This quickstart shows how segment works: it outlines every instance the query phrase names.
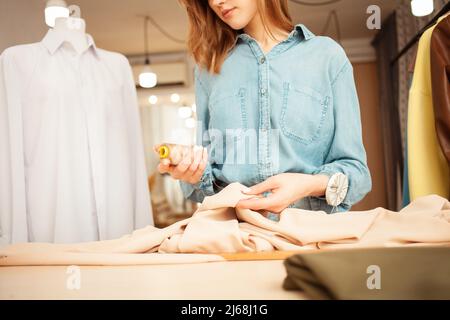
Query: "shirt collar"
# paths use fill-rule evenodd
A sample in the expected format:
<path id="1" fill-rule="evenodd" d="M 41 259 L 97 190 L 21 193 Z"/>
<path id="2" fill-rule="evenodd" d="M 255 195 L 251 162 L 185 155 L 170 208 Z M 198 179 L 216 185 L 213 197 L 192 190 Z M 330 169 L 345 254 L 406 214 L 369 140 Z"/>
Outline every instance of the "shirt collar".
<path id="1" fill-rule="evenodd" d="M 60 33 L 56 32 L 51 29 L 50 28 L 42 41 L 41 41 L 48 50 L 51 55 L 53 55 L 60 47 L 64 42 L 64 39 Z M 87 50 L 91 49 L 95 54 L 98 58 L 99 57 L 98 50 L 95 44 L 94 40 L 92 36 L 88 34 L 86 34 L 88 42 L 88 46 Z"/>
<path id="2" fill-rule="evenodd" d="M 293 32 L 295 31 L 300 32 L 303 34 L 303 38 L 304 40 L 308 40 L 316 36 L 315 35 L 315 34 L 310 31 L 307 27 L 302 24 L 297 24 L 295 27 Z"/>
<path id="3" fill-rule="evenodd" d="M 310 31 L 305 25 L 301 24 L 297 24 L 291 32 L 288 37 L 287 40 L 292 40 L 290 39 L 300 36 L 301 41 L 302 40 L 308 40 L 316 36 L 315 35 L 315 34 Z M 236 41 L 236 42 L 240 39 L 244 41 L 248 41 L 248 40 L 252 39 L 248 34 L 242 33 L 237 36 Z"/>

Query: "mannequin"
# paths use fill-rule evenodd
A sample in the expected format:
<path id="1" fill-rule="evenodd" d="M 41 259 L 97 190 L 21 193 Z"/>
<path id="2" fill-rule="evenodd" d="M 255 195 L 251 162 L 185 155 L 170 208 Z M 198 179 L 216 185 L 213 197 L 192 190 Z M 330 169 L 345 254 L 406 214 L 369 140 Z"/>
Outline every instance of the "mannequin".
<path id="1" fill-rule="evenodd" d="M 70 43 L 75 51 L 80 54 L 86 50 L 89 44 L 88 43 L 86 33 L 85 34 L 86 26 L 84 19 L 71 17 L 67 18 L 61 17 L 55 20 L 54 32 L 62 34 L 66 42 Z"/>
<path id="2" fill-rule="evenodd" d="M 142 138 L 136 89 L 131 68 L 126 57 L 118 53 L 97 48 L 93 38 L 85 32 L 85 22 L 76 15 L 69 18 L 59 18 L 40 42 L 12 47 L 5 50 L 0 57 L 0 243 L 41 242 L 68 243 L 114 239 L 153 223 Z"/>

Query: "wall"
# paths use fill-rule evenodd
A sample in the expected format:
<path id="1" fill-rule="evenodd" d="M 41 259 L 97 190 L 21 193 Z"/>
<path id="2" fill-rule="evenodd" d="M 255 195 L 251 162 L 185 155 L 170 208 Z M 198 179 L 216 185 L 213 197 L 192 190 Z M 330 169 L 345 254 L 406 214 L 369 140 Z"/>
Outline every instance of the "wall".
<path id="1" fill-rule="evenodd" d="M 372 191 L 360 202 L 353 207 L 352 210 L 363 210 L 372 209 L 376 207 L 386 207 L 387 203 L 385 173 L 384 166 L 382 142 L 381 127 L 379 110 L 378 81 L 376 66 L 376 62 L 370 62 L 366 63 L 353 63 L 355 81 L 360 104 L 363 139 L 367 154 L 368 164 L 372 178 Z"/>

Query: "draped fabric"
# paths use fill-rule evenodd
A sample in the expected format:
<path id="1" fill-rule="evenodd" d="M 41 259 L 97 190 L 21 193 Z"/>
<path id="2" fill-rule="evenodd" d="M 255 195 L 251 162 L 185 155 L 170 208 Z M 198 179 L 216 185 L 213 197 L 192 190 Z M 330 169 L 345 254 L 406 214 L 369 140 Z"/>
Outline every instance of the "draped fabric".
<path id="1" fill-rule="evenodd" d="M 74 244 L 27 243 L 14 245 L 0 249 L 0 265 L 64 265 L 68 264 L 87 265 L 108 265 L 184 263 L 203 258 L 188 254 L 207 254 L 202 261 L 216 261 L 221 259 L 213 254 L 244 252 L 297 251 L 302 252 L 320 250 L 388 247 L 450 246 L 450 201 L 437 196 L 429 196 L 418 199 L 398 213 L 381 208 L 365 211 L 341 212 L 329 214 L 323 211 L 312 211 L 290 208 L 281 212 L 279 221 L 273 221 L 267 218 L 261 213 L 236 207 L 239 200 L 251 197 L 240 192 L 246 187 L 234 182 L 217 194 L 207 197 L 193 216 L 162 229 L 151 226 L 137 230 L 129 235 L 113 240 Z M 175 254 L 185 254 L 176 258 Z"/>

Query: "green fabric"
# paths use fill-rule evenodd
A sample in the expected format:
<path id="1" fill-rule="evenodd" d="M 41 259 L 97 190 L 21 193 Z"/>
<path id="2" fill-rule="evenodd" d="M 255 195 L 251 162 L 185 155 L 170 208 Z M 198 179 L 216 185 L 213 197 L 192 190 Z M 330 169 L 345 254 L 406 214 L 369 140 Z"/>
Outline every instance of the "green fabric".
<path id="1" fill-rule="evenodd" d="M 450 247 L 405 247 L 403 248 L 388 248 L 356 249 L 300 254 L 289 257 L 284 263 L 287 271 L 287 276 L 283 284 L 284 289 L 291 290 L 303 290 L 311 299 L 450 299 Z M 374 265 L 379 267 L 380 289 L 374 288 L 374 279 L 377 272 L 372 270 L 368 271 L 368 267 Z M 368 289 L 368 282 L 372 288 Z"/>

